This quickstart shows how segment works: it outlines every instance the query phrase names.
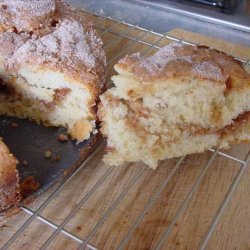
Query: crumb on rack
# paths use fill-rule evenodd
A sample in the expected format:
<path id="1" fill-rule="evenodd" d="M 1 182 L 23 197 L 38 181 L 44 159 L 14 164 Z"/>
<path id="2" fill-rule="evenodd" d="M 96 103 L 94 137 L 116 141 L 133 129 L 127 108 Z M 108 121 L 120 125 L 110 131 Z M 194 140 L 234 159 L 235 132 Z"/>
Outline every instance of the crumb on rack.
<path id="1" fill-rule="evenodd" d="M 68 170 L 64 170 L 63 175 L 66 176 L 68 175 Z"/>
<path id="2" fill-rule="evenodd" d="M 46 150 L 44 153 L 44 157 L 47 158 L 51 158 L 52 154 L 53 153 L 49 150 Z"/>
<path id="3" fill-rule="evenodd" d="M 58 135 L 58 140 L 62 142 L 66 142 L 68 139 L 68 135 L 61 133 Z"/>
<path id="4" fill-rule="evenodd" d="M 57 162 L 60 161 L 61 158 L 60 155 L 56 155 L 51 161 L 53 162 Z"/>
<path id="5" fill-rule="evenodd" d="M 23 167 L 24 166 L 28 166 L 28 162 L 25 160 L 23 161 L 22 162 Z"/>
<path id="6" fill-rule="evenodd" d="M 14 122 L 12 122 L 11 125 L 12 128 L 17 128 L 18 127 L 18 123 Z"/>

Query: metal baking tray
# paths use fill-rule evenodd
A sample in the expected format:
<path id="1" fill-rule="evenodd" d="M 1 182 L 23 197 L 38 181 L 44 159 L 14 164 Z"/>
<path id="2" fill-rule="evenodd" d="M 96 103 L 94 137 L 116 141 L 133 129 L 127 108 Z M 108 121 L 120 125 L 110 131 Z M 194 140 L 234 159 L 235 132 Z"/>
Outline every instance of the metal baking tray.
<path id="1" fill-rule="evenodd" d="M 20 119 L 4 116 L 0 116 L 0 137 L 4 138 L 4 141 L 8 146 L 11 151 L 19 161 L 17 167 L 20 177 L 20 183 L 23 183 L 27 178 L 31 177 L 35 183 L 30 183 L 33 184 L 39 185 L 39 190 L 33 190 L 24 190 L 23 197 L 37 196 L 44 192 L 56 182 L 64 178 L 74 171 L 90 153 L 93 146 L 97 141 L 97 135 L 92 135 L 89 140 L 79 143 L 69 139 L 64 142 L 58 141 L 58 135 L 61 133 L 66 134 L 65 128 L 46 127 L 35 123 L 25 119 Z M 51 157 L 45 158 L 45 151 L 51 151 Z"/>

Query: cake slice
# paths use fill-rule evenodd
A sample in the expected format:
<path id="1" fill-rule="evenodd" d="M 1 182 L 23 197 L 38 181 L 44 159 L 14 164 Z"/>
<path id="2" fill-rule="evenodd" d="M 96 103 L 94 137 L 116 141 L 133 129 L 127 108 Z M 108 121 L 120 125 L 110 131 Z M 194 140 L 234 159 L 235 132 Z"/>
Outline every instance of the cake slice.
<path id="1" fill-rule="evenodd" d="M 107 163 L 113 165 L 118 165 L 124 162 L 142 161 L 155 169 L 159 160 L 201 152 L 214 146 L 228 147 L 228 145 L 237 141 L 248 140 L 250 132 L 248 122 L 244 122 L 241 116 L 250 110 L 250 77 L 239 62 L 222 52 L 204 47 L 197 47 L 176 43 L 172 43 L 146 58 L 137 53 L 122 59 L 114 66 L 118 74 L 112 77 L 115 86 L 105 92 L 100 98 L 99 117 L 102 122 L 102 132 L 107 138 L 107 144 L 108 152 L 104 158 Z M 233 123 L 236 130 L 232 130 Z"/>
<path id="2" fill-rule="evenodd" d="M 19 180 L 18 173 L 16 169 L 17 161 L 13 155 L 9 152 L 9 150 L 0 138 L 0 211 L 4 210 L 14 205 L 18 204 L 20 200 L 19 185 Z"/>
<path id="3" fill-rule="evenodd" d="M 26 1 L 2 0 L 1 5 L 5 7 L 0 9 L 0 114 L 30 119 L 48 126 L 61 126 L 66 128 L 73 139 L 81 141 L 89 138 L 91 133 L 96 132 L 96 115 L 95 108 L 98 97 L 105 87 L 106 61 L 101 41 L 90 22 L 59 0 L 36 1 L 32 0 Z"/>

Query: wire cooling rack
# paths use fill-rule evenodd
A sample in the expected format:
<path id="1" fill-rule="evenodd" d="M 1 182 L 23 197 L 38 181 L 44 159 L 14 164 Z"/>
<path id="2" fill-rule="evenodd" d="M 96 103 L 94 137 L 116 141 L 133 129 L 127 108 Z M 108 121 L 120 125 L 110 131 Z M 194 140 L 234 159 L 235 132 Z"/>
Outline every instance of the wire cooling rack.
<path id="1" fill-rule="evenodd" d="M 204 154 L 185 157 L 168 161 L 162 164 L 155 172 L 142 165 L 124 166 L 118 168 L 105 166 L 101 163 L 101 158 L 104 151 L 104 141 L 95 150 L 74 173 L 40 197 L 34 203 L 21 205 L 22 213 L 7 219 L 5 227 L 1 231 L 1 243 L 2 249 L 15 249 L 19 248 L 28 249 L 132 249 L 173 249 L 173 245 L 168 242 L 168 238 L 173 239 L 173 232 L 178 235 L 177 229 L 180 218 L 184 220 L 188 209 L 192 209 L 193 200 L 197 193 L 203 186 L 204 179 L 209 179 L 207 184 L 211 193 L 201 190 L 206 196 L 221 194 L 216 208 L 210 216 L 207 223 L 198 218 L 197 223 L 206 225 L 199 236 L 191 236 L 195 242 L 190 244 L 200 249 L 205 249 L 224 214 L 229 202 L 247 167 L 250 153 L 249 145 L 242 146 L 240 150 L 232 150 L 229 154 L 212 149 Z M 92 20 L 96 29 L 104 42 L 104 48 L 108 56 L 109 79 L 113 73 L 112 69 L 115 62 L 125 54 L 140 49 L 142 54 L 148 54 L 158 49 L 167 42 L 175 41 L 186 44 L 194 45 L 196 44 L 168 35 L 160 34 L 114 19 L 85 11 L 82 13 Z M 225 185 L 222 190 L 211 189 L 212 171 L 218 171 L 224 172 L 223 180 L 230 179 L 230 184 Z M 150 221 L 151 217 L 165 207 L 170 207 L 158 215 L 156 220 Z M 177 206 L 171 207 L 168 203 L 171 199 L 176 202 Z M 235 58 L 247 66 L 250 62 L 239 58 Z M 132 203 L 129 198 L 133 199 L 135 190 L 138 194 Z M 191 176 L 189 180 L 185 179 L 187 174 Z M 195 204 L 203 201 L 197 198 Z M 171 220 L 166 219 L 171 212 Z M 175 191 L 177 187 L 182 187 L 179 191 Z M 176 246 L 181 246 L 179 242 L 175 242 Z M 178 192 L 175 198 L 171 197 Z M 172 185 L 175 180 L 176 186 Z M 230 176 L 226 175 L 230 171 Z M 140 206 L 136 204 L 140 201 Z"/>

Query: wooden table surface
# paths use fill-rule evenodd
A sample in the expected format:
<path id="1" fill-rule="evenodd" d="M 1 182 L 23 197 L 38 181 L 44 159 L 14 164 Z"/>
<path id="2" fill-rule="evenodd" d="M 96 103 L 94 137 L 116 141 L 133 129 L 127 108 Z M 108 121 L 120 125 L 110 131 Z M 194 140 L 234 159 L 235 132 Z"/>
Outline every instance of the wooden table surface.
<path id="1" fill-rule="evenodd" d="M 218 154 L 213 159 L 213 152 L 209 151 L 202 154 L 194 154 L 181 159 L 174 159 L 163 161 L 155 171 L 145 167 L 142 163 L 126 164 L 116 168 L 105 165 L 101 160 L 104 152 L 104 143 L 102 143 L 92 157 L 70 181 L 62 187 L 39 215 L 58 226 L 68 217 L 68 221 L 63 228 L 81 239 L 86 239 L 101 218 L 105 215 L 117 198 L 124 194 L 123 198 L 97 230 L 90 239 L 90 244 L 99 249 L 117 249 L 120 244 L 147 205 L 152 204 L 123 247 L 127 249 L 155 249 L 164 233 L 169 229 L 167 238 L 162 245 L 162 249 L 198 249 L 219 209 L 239 172 L 242 168 L 240 162 Z M 207 244 L 207 249 L 250 249 L 250 170 L 248 166 L 220 218 Z M 115 26 L 113 21 L 105 21 L 98 17 L 91 16 L 92 21 L 97 22 L 96 27 L 103 41 L 108 60 L 108 80 L 113 73 L 113 64 L 124 55 L 139 51 L 150 53 L 156 50 L 146 44 L 152 43 L 160 47 L 172 41 L 135 29 L 129 29 L 127 25 L 121 24 Z M 39 249 L 55 230 L 36 218 L 25 229 L 13 243 L 9 249 Z M 250 56 L 250 49 L 213 38 L 177 29 L 170 32 L 169 34 L 194 43 L 206 45 L 219 49 L 241 58 L 249 60 Z M 1 218 L 0 237 L 0 247 L 20 228 L 20 226 L 31 216 L 22 211 L 17 214 L 7 218 Z M 47 249 L 77 249 L 80 244 L 60 232 L 50 244 Z M 246 159 L 250 147 L 249 143 L 235 146 L 224 153 L 242 160 Z M 53 188 L 26 206 L 34 212 L 59 187 L 59 183 Z M 127 31 L 126 36 L 121 37 L 116 34 Z M 162 186 L 161 193 L 156 197 L 155 195 Z M 77 211 L 74 215 L 70 216 L 73 211 Z M 112 29 L 106 33 L 104 29 Z"/>

